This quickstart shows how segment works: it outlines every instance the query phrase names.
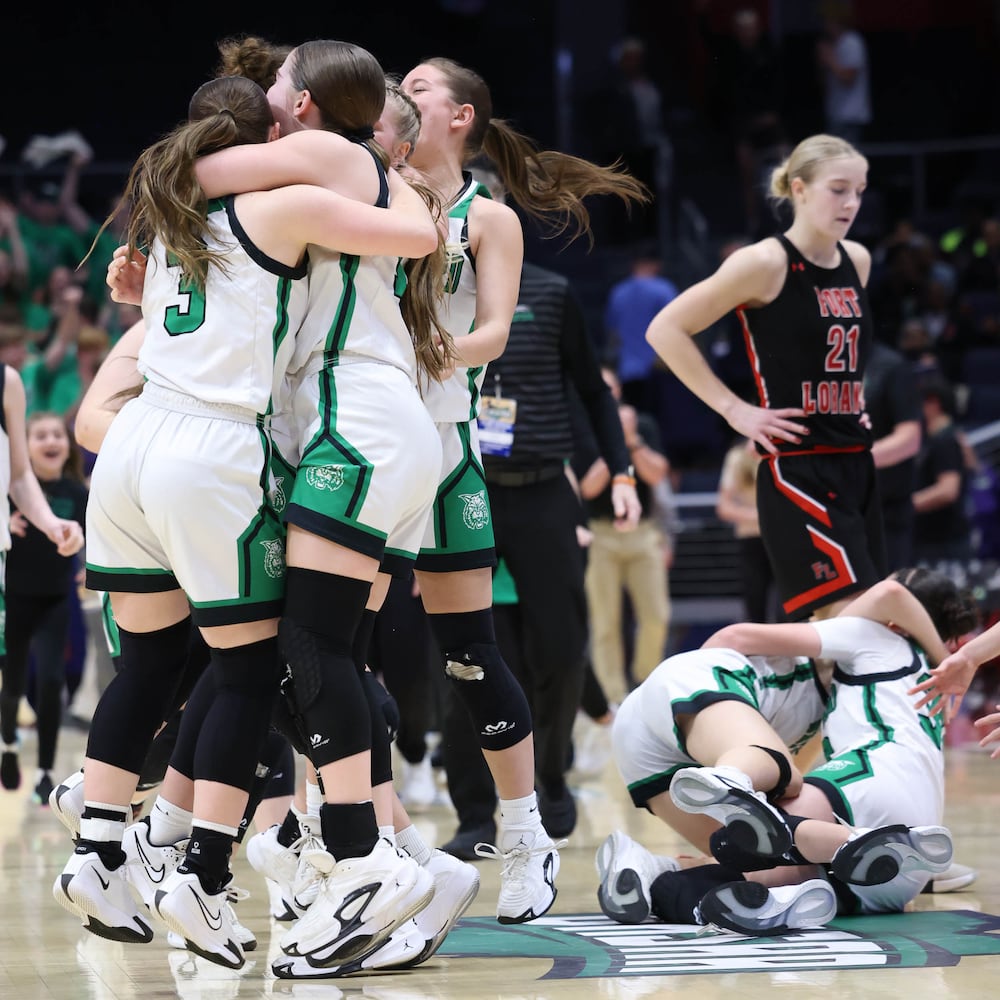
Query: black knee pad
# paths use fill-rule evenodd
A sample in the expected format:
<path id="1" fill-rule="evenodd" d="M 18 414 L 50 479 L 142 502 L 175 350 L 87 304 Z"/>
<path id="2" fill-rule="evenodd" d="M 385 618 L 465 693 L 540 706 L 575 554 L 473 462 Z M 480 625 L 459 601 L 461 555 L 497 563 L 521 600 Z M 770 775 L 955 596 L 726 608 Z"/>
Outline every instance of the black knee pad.
<path id="1" fill-rule="evenodd" d="M 777 802 L 782 798 L 791 780 L 792 775 L 790 763 L 786 755 L 772 748 L 758 745 L 750 745 L 761 750 L 773 759 L 779 770 L 779 776 L 777 784 L 766 793 L 770 802 Z"/>
<path id="2" fill-rule="evenodd" d="M 508 749 L 532 733 L 532 723 L 530 709 L 523 691 L 501 655 L 497 646 L 492 643 L 475 643 L 446 653 L 446 674 L 453 689 L 465 705 L 479 736 L 480 746 L 484 749 L 494 751 Z"/>
<path id="3" fill-rule="evenodd" d="M 267 639 L 254 643 L 229 649 L 213 649 L 210 669 L 216 681 L 216 692 L 198 737 L 194 758 L 194 779 L 212 781 L 249 792 L 253 785 L 262 749 L 267 737 L 273 704 L 277 693 L 277 639 Z"/>
<path id="4" fill-rule="evenodd" d="M 123 668 L 112 680 L 103 693 L 93 717 L 88 738 L 87 756 L 132 773 L 139 774 L 155 733 L 170 714 L 171 706 L 186 664 L 191 624 L 188 618 L 174 625 L 149 633 L 132 633 L 120 628 Z"/>

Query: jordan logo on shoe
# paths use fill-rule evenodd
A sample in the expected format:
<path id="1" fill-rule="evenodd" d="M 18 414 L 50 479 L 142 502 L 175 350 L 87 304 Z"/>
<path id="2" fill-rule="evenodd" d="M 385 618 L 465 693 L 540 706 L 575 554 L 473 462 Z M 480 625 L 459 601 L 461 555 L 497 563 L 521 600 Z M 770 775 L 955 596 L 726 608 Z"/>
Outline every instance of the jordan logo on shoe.
<path id="1" fill-rule="evenodd" d="M 152 863 L 144 851 L 137 837 L 135 844 L 140 859 L 151 882 L 158 883 L 162 881 L 165 875 L 165 863 L 157 866 Z"/>
<path id="2" fill-rule="evenodd" d="M 221 929 L 222 925 L 222 915 L 221 908 L 217 914 L 212 913 L 193 886 L 188 887 L 198 904 L 206 923 L 210 929 L 217 931 Z"/>

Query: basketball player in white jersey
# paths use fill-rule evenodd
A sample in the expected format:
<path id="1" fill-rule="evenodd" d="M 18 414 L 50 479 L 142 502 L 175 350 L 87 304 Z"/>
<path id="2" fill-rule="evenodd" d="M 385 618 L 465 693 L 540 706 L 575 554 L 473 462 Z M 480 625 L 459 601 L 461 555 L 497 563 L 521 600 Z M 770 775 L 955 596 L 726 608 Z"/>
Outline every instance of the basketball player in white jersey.
<path id="1" fill-rule="evenodd" d="M 97 934 L 119 940 L 148 941 L 153 930 L 131 900 L 122 875 L 121 840 L 129 801 L 150 738 L 162 719 L 183 654 L 191 608 L 211 648 L 217 693 L 204 718 L 184 720 L 198 729 L 193 828 L 187 858 L 155 895 L 155 912 L 200 955 L 237 969 L 245 962 L 225 892 L 232 841 L 242 814 L 278 683 L 277 624 L 284 594 L 283 529 L 271 503 L 269 424 L 307 305 L 306 245 L 314 244 L 377 252 L 396 245 L 417 257 L 436 247 L 437 235 L 425 205 L 414 195 L 406 221 L 316 188 L 299 187 L 209 202 L 204 232 L 192 233 L 177 221 L 182 208 L 157 185 L 180 180 L 191 216 L 204 209 L 201 191 L 192 181 L 193 157 L 200 150 L 273 137 L 273 115 L 261 88 L 247 79 L 226 77 L 204 84 L 192 101 L 192 120 L 142 156 L 130 184 L 144 183 L 130 232 L 130 244 L 152 243 L 143 301 L 146 332 L 137 367 L 146 380 L 141 393 L 115 416 L 94 470 L 89 584 L 111 591 L 125 667 L 105 693 L 90 733 L 80 845 L 54 886 L 55 897 Z"/>

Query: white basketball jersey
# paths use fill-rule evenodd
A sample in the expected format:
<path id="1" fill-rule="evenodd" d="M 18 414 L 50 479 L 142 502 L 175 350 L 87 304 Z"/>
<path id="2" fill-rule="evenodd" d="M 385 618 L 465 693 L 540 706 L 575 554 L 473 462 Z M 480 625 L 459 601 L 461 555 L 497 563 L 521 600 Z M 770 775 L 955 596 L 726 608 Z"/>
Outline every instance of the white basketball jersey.
<path id="1" fill-rule="evenodd" d="M 412 339 L 402 317 L 399 300 L 407 284 L 399 256 L 350 256 L 310 245 L 309 252 L 309 304 L 291 365 L 292 374 L 359 361 L 370 361 L 392 365 L 404 371 L 415 385 L 417 368 Z M 380 194 L 375 205 L 386 208 L 389 203 L 387 182 L 381 164 L 373 157 L 373 161 L 379 171 Z"/>
<path id="2" fill-rule="evenodd" d="M 160 241 L 152 243 L 141 305 L 147 333 L 138 358 L 138 369 L 150 382 L 206 402 L 238 406 L 262 415 L 272 413 L 307 306 L 306 265 L 291 267 L 269 258 L 254 245 L 239 223 L 232 196 L 210 201 L 204 240 L 212 250 L 225 254 L 225 268 L 211 264 L 203 292 L 182 277 L 179 265 L 168 259 Z"/>
<path id="3" fill-rule="evenodd" d="M 861 618 L 841 617 L 810 623 L 820 635 L 822 646 L 821 656 L 836 661 L 828 713 L 823 725 L 827 756 L 883 742 L 892 742 L 907 746 L 926 759 L 939 760 L 944 736 L 943 715 L 930 715 L 929 706 L 916 711 L 913 697 L 907 693 L 915 685 L 931 676 L 925 656 L 914 644 L 882 624 Z"/>
<path id="4" fill-rule="evenodd" d="M 10 549 L 12 541 L 10 531 L 10 508 L 9 491 L 11 480 L 10 445 L 5 411 L 3 405 L 6 389 L 7 366 L 0 363 L 0 488 L 2 492 L 0 502 L 0 552 L 5 552 Z M 3 578 L 0 574 L 0 590 L 3 585 Z"/>
<path id="5" fill-rule="evenodd" d="M 474 327 L 476 311 L 476 285 L 475 260 L 469 248 L 467 212 L 475 196 L 491 197 L 486 188 L 466 173 L 464 186 L 449 212 L 448 261 L 449 270 L 446 282 L 445 297 L 438 320 L 456 341 L 470 333 Z M 458 367 L 452 376 L 442 383 L 431 379 L 422 380 L 421 389 L 425 404 L 435 422 L 463 423 L 474 419 L 478 413 L 481 388 L 487 371 L 485 365 L 471 368 Z"/>

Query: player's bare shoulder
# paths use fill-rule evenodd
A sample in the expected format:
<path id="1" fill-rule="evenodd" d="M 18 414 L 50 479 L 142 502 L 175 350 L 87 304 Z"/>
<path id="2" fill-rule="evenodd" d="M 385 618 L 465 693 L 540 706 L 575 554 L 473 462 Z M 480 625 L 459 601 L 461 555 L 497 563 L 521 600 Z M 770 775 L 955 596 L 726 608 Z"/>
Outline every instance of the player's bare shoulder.
<path id="1" fill-rule="evenodd" d="M 859 242 L 851 240 L 844 240 L 843 245 L 858 273 L 862 286 L 867 285 L 871 270 L 871 255 L 868 249 Z"/>
<path id="2" fill-rule="evenodd" d="M 475 256 L 482 234 L 488 232 L 491 238 L 522 240 L 523 236 L 520 219 L 515 211 L 503 202 L 476 195 L 471 201 L 468 211 L 469 234 L 470 246 Z"/>
<path id="3" fill-rule="evenodd" d="M 769 237 L 734 251 L 724 262 L 720 271 L 726 270 L 743 291 L 743 301 L 750 306 L 760 306 L 773 301 L 779 294 L 784 284 L 788 268 L 787 254 L 778 239 Z"/>

